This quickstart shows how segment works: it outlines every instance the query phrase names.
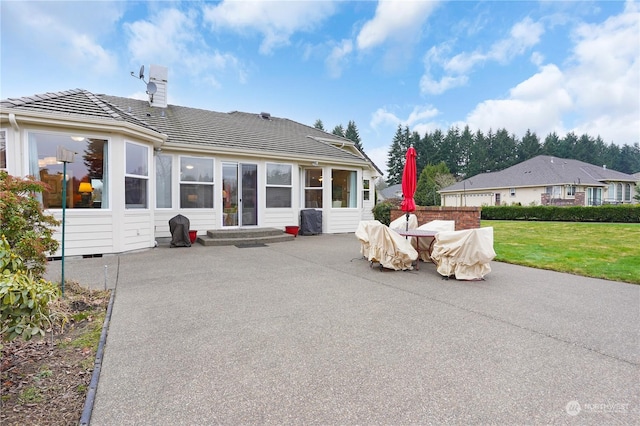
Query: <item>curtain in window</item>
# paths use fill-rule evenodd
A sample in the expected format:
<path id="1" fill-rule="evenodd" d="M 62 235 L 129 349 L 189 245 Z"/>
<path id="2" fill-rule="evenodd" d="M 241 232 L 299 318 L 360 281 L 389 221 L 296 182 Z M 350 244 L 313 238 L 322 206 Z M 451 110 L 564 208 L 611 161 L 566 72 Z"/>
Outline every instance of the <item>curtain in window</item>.
<path id="1" fill-rule="evenodd" d="M 29 137 L 29 174 L 33 176 L 39 180 L 41 179 L 40 175 L 38 157 L 38 152 L 37 141 L 34 135 L 30 134 Z M 43 198 L 41 193 L 37 193 L 35 196 L 38 201 L 42 204 Z"/>

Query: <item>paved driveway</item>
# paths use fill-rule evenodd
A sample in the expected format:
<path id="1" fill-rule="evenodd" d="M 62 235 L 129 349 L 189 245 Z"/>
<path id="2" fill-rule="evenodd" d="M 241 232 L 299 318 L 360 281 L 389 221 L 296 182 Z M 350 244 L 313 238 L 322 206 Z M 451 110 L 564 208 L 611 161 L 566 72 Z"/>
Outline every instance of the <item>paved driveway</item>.
<path id="1" fill-rule="evenodd" d="M 321 424 L 326 425 L 487 424 L 638 424 L 640 385 L 640 286 L 574 276 L 494 262 L 485 282 L 463 282 L 441 279 L 432 264 L 422 264 L 420 271 L 382 272 L 360 258 L 358 240 L 352 234 L 297 237 L 293 242 L 251 248 L 221 247 L 162 248 L 97 259 L 67 259 L 65 276 L 99 287 L 105 284 L 117 290 L 91 425 Z"/>

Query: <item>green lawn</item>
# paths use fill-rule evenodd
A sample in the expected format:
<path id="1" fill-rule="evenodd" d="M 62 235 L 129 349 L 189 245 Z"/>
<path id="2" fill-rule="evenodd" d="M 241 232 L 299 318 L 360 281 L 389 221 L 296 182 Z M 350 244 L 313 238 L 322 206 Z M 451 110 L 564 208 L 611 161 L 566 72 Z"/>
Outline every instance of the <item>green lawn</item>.
<path id="1" fill-rule="evenodd" d="M 494 248 L 497 255 L 495 260 L 510 263 L 598 278 L 640 284 L 640 224 L 553 222 L 500 221 L 482 220 L 481 227 L 493 226 L 494 230 Z"/>

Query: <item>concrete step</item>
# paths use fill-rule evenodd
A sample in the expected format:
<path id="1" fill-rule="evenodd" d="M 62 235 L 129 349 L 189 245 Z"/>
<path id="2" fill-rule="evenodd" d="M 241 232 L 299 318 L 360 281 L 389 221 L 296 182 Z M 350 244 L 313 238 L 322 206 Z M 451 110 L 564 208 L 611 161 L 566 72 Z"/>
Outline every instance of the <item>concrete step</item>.
<path id="1" fill-rule="evenodd" d="M 208 231 L 206 236 L 198 236 L 196 242 L 205 246 L 216 246 L 239 245 L 246 245 L 263 244 L 283 242 L 293 240 L 294 236 L 283 232 L 282 230 L 276 235 L 244 236 L 230 236 L 225 238 L 219 235 L 211 237 Z M 217 233 L 218 231 L 213 232 Z"/>
<path id="2" fill-rule="evenodd" d="M 268 227 L 270 228 L 250 228 L 226 229 L 208 230 L 206 236 L 211 239 L 224 239 L 262 237 L 275 236 L 279 236 L 283 234 L 283 230 L 281 229 Z"/>

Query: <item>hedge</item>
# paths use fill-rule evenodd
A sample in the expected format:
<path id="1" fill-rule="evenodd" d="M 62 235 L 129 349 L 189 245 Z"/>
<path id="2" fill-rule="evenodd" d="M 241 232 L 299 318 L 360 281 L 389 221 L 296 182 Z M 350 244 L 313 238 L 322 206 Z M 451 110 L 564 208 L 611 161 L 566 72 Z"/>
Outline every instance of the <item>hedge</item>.
<path id="1" fill-rule="evenodd" d="M 481 219 L 490 220 L 517 220 L 540 221 L 597 222 L 640 223 L 640 205 L 635 204 L 633 205 L 608 205 L 588 207 L 580 206 L 569 206 L 565 207 L 555 206 L 482 206 Z"/>

